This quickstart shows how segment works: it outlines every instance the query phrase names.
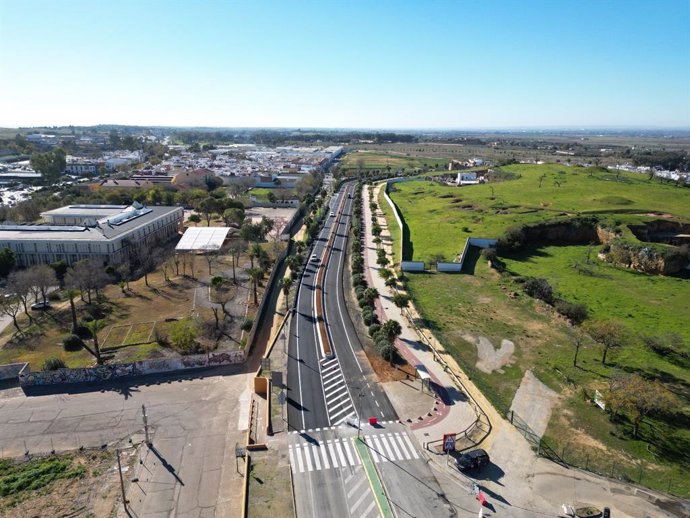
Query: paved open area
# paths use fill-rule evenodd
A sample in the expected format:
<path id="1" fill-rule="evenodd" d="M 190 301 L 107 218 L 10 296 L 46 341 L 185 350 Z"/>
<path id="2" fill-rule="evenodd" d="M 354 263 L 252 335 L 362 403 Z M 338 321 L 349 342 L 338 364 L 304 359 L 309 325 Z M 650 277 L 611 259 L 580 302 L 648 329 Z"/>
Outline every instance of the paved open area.
<path id="1" fill-rule="evenodd" d="M 37 394 L 26 397 L 19 389 L 5 390 L 0 398 L 0 448 L 4 457 L 21 456 L 27 451 L 31 453 L 71 450 L 81 447 L 96 447 L 126 440 L 132 436 L 141 439 L 143 426 L 142 405 L 145 405 L 151 432 L 152 447 L 140 446 L 140 452 L 143 462 L 135 472 L 138 481 L 130 483 L 127 490 L 131 513 L 139 518 L 150 517 L 167 517 L 238 516 L 241 503 L 241 477 L 235 470 L 235 443 L 242 443 L 247 426 L 249 397 L 248 376 L 238 367 L 184 373 L 182 378 L 173 374 L 105 385 L 94 390 Z"/>

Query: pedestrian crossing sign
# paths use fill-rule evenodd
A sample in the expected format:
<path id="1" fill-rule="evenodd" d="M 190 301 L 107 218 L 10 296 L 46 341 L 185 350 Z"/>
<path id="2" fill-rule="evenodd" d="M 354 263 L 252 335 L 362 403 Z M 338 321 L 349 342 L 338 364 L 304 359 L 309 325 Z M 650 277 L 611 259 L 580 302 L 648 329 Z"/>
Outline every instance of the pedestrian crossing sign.
<path id="1" fill-rule="evenodd" d="M 444 452 L 448 453 L 455 450 L 455 434 L 444 434 L 443 441 L 443 448 Z"/>

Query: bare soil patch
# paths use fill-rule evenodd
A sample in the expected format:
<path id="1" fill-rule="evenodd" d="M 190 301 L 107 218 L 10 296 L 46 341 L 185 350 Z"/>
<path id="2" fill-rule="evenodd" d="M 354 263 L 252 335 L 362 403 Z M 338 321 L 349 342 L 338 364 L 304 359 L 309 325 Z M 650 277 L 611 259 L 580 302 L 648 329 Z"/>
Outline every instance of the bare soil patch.
<path id="1" fill-rule="evenodd" d="M 74 517 L 107 517 L 114 516 L 115 508 L 119 498 L 119 480 L 116 469 L 115 453 L 111 451 L 91 451 L 80 453 L 72 453 L 59 456 L 60 460 L 68 460 L 70 465 L 69 469 L 74 469 L 84 474 L 73 478 L 53 480 L 46 485 L 33 490 L 29 489 L 17 492 L 0 498 L 0 515 L 6 518 L 51 517 L 65 516 Z M 46 459 L 35 459 L 30 462 L 39 463 Z M 6 480 L 8 476 L 0 476 L 0 481 Z"/>
<path id="2" fill-rule="evenodd" d="M 530 370 L 526 370 L 521 383 L 516 393 L 510 409 L 520 416 L 539 437 L 543 435 L 547 427 L 552 413 L 552 409 L 559 397 L 558 393 L 554 391 L 541 382 Z"/>

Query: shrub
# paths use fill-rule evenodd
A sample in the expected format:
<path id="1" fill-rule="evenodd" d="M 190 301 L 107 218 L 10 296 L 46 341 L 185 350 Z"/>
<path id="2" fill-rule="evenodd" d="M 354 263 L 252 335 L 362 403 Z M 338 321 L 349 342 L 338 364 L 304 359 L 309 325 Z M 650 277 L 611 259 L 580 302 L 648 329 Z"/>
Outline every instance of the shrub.
<path id="1" fill-rule="evenodd" d="M 83 340 L 92 338 L 92 334 L 90 330 L 84 324 L 85 322 L 89 322 L 94 319 L 83 318 L 81 325 L 77 326 L 75 333 L 77 336 Z"/>
<path id="2" fill-rule="evenodd" d="M 371 324 L 368 329 L 368 333 L 370 337 L 374 337 L 376 333 L 380 330 L 381 326 L 378 324 Z"/>
<path id="3" fill-rule="evenodd" d="M 249 332 L 252 328 L 253 324 L 253 320 L 250 318 L 245 318 L 242 323 L 240 328 L 244 331 Z"/>
<path id="4" fill-rule="evenodd" d="M 540 278 L 528 278 L 525 282 L 523 286 L 524 291 L 530 296 L 541 300 L 549 304 L 551 304 L 554 300 L 552 288 L 546 279 Z"/>
<path id="5" fill-rule="evenodd" d="M 84 345 L 83 340 L 79 336 L 74 334 L 71 334 L 63 338 L 63 347 L 65 351 L 78 351 L 82 349 Z"/>
<path id="6" fill-rule="evenodd" d="M 198 351 L 198 346 L 196 343 L 196 339 L 199 333 L 199 330 L 195 322 L 190 318 L 186 318 L 170 324 L 169 331 L 170 341 L 175 349 L 182 354 L 192 354 Z"/>
<path id="7" fill-rule="evenodd" d="M 506 251 L 519 249 L 523 246 L 525 238 L 524 228 L 520 226 L 508 228 L 503 236 L 498 239 L 497 248 L 499 251 L 506 250 Z"/>
<path id="8" fill-rule="evenodd" d="M 496 260 L 497 256 L 497 252 L 496 248 L 492 247 L 488 247 L 490 248 L 484 248 L 481 253 L 482 256 L 487 260 L 493 262 Z"/>
<path id="9" fill-rule="evenodd" d="M 61 297 L 60 293 L 57 291 L 53 291 L 47 297 L 49 301 L 57 302 L 62 300 Z"/>
<path id="10" fill-rule="evenodd" d="M 55 357 L 52 357 L 45 360 L 42 367 L 42 371 L 54 371 L 60 369 L 67 368 L 63 360 Z"/>
<path id="11" fill-rule="evenodd" d="M 376 321 L 372 312 L 363 312 L 362 315 L 363 320 L 365 325 L 370 326 Z"/>
<path id="12" fill-rule="evenodd" d="M 357 274 L 352 276 L 352 283 L 354 287 L 364 286 L 364 279 L 363 275 L 359 274 Z"/>
<path id="13" fill-rule="evenodd" d="M 554 306 L 557 312 L 570 320 L 574 324 L 581 324 L 588 316 L 588 308 L 583 304 L 578 304 L 559 299 L 555 302 Z"/>

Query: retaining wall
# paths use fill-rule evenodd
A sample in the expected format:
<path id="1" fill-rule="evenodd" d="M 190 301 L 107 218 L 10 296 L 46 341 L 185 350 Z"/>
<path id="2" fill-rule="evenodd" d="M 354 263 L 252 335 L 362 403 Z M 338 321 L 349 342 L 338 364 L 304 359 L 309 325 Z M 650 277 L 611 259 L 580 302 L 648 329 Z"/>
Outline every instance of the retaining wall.
<path id="1" fill-rule="evenodd" d="M 0 381 L 4 381 L 18 378 L 19 374 L 28 364 L 26 363 L 16 363 L 10 364 L 0 365 Z"/>
<path id="2" fill-rule="evenodd" d="M 98 382 L 142 375 L 215 366 L 236 364 L 245 362 L 245 350 L 237 351 L 213 352 L 209 354 L 193 355 L 174 358 L 155 359 L 140 361 L 128 364 L 119 364 L 105 365 L 88 368 L 68 369 L 61 369 L 53 371 L 43 371 L 31 372 L 27 363 L 18 375 L 20 386 L 26 387 L 68 383 L 83 383 Z"/>

